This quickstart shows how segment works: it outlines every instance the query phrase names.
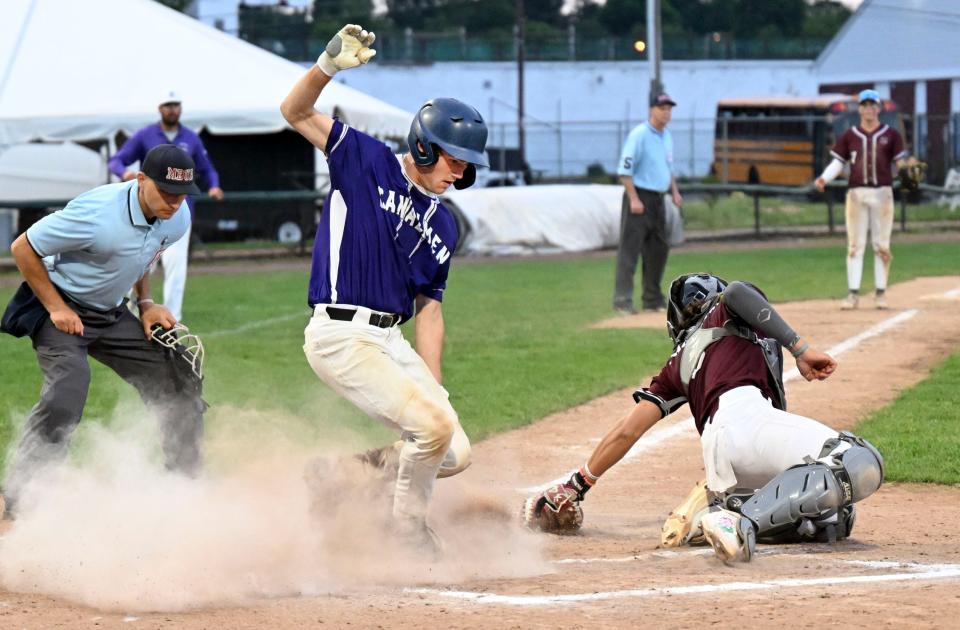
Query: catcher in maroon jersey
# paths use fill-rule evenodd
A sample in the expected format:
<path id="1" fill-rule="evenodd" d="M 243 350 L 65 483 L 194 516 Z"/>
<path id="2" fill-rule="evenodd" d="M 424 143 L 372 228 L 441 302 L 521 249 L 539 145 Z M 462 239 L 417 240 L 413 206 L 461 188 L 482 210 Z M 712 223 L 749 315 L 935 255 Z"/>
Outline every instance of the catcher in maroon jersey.
<path id="1" fill-rule="evenodd" d="M 744 282 L 729 282 L 709 274 L 688 274 L 674 280 L 669 291 L 668 329 L 675 344 L 674 352 L 649 387 L 635 391 L 636 406 L 606 434 L 585 464 L 566 481 L 526 500 L 521 515 L 529 528 L 558 533 L 575 533 L 584 518 L 579 504 L 601 475 L 618 462 L 654 423 L 688 402 L 700 435 L 706 478 L 664 524 L 664 546 L 675 546 L 702 536 L 722 560 L 749 561 L 757 539 L 769 542 L 841 539 L 850 535 L 855 516 L 854 503 L 877 491 L 883 479 L 883 459 L 872 445 L 851 433 L 839 433 L 815 420 L 787 412 L 783 385 L 782 348 L 786 348 L 796 360 L 797 369 L 808 381 L 828 379 L 838 365 L 832 357 L 809 346 L 780 316 L 758 288 Z"/>
<path id="2" fill-rule="evenodd" d="M 842 133 L 831 151 L 832 161 L 814 183 L 820 192 L 849 165 L 849 183 L 846 199 L 846 221 L 848 252 L 846 265 L 849 294 L 841 303 L 841 309 L 848 310 L 858 308 L 864 254 L 868 229 L 871 235 L 874 253 L 875 307 L 881 309 L 889 308 L 885 295 L 891 259 L 890 240 L 893 222 L 894 206 L 892 187 L 894 162 L 901 169 L 917 162 L 912 158 L 908 159 L 903 140 L 898 130 L 880 122 L 881 101 L 878 91 L 867 89 L 859 93 L 860 123 Z"/>

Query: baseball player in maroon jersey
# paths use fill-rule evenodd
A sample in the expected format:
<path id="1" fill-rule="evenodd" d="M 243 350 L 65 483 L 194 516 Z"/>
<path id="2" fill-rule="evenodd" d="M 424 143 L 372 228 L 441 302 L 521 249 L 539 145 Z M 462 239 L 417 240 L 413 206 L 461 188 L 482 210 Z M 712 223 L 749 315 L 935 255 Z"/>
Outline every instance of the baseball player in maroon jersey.
<path id="1" fill-rule="evenodd" d="M 831 151 L 832 161 L 814 182 L 818 191 L 823 192 L 826 185 L 841 173 L 845 165 L 849 165 L 849 184 L 846 200 L 846 225 L 848 242 L 847 275 L 849 294 L 841 303 L 841 309 L 848 310 L 858 308 L 864 254 L 868 229 L 871 235 L 874 252 L 875 308 L 888 309 L 885 291 L 892 257 L 890 245 L 894 208 L 892 186 L 894 162 L 900 169 L 908 164 L 904 143 L 899 131 L 880 122 L 881 100 L 878 91 L 867 89 L 859 93 L 860 123 L 842 133 Z"/>
<path id="2" fill-rule="evenodd" d="M 676 350 L 649 386 L 635 391 L 636 406 L 606 434 L 585 464 L 566 481 L 526 500 L 522 514 L 528 526 L 548 531 L 575 530 L 583 519 L 579 504 L 585 494 L 655 423 L 688 402 L 700 436 L 707 484 L 699 484 L 665 524 L 665 545 L 672 546 L 704 537 L 722 560 L 750 561 L 757 539 L 767 542 L 841 539 L 850 535 L 855 516 L 854 503 L 877 491 L 883 480 L 883 458 L 870 443 L 850 433 L 835 431 L 817 421 L 786 411 L 782 372 L 782 347 L 790 351 L 800 372 L 808 381 L 828 379 L 838 365 L 832 357 L 811 347 L 779 315 L 759 289 L 745 282 L 727 282 L 708 273 L 679 276 L 669 288 L 668 327 Z"/>

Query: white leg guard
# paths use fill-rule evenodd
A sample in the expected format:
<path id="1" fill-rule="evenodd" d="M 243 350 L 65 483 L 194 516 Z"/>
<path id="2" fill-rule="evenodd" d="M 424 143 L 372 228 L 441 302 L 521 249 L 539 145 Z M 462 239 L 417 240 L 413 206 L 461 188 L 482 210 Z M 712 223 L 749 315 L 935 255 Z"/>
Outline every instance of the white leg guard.
<path id="1" fill-rule="evenodd" d="M 758 538 L 780 540 L 788 539 L 799 534 L 800 538 L 815 537 L 819 529 L 829 529 L 827 537 L 831 539 L 846 537 L 852 526 L 854 515 L 852 504 L 874 493 L 882 485 L 884 468 L 882 455 L 869 442 L 850 433 L 845 432 L 826 442 L 819 461 L 810 460 L 807 464 L 792 467 L 777 476 L 742 504 L 739 511 L 756 525 Z"/>

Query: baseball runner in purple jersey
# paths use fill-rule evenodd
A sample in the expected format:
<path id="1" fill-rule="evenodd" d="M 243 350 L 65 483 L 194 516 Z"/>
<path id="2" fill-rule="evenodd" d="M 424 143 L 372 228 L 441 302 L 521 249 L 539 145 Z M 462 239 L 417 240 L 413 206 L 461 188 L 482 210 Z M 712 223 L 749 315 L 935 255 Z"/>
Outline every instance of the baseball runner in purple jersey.
<path id="1" fill-rule="evenodd" d="M 847 266 L 848 296 L 840 303 L 843 311 L 858 308 L 864 255 L 868 230 L 871 236 L 874 252 L 875 308 L 888 309 L 885 293 L 892 258 L 890 243 L 894 214 L 894 203 L 892 186 L 894 162 L 900 169 L 908 165 L 908 155 L 899 131 L 880 122 L 881 100 L 878 92 L 869 88 L 859 93 L 860 123 L 844 132 L 831 150 L 832 161 L 814 183 L 820 192 L 849 165 L 849 185 L 846 197 L 846 224 L 848 243 Z"/>
<path id="2" fill-rule="evenodd" d="M 855 516 L 853 504 L 878 490 L 883 478 L 883 459 L 872 445 L 853 434 L 835 431 L 817 421 L 787 412 L 783 387 L 781 346 L 790 350 L 800 372 L 808 381 L 827 379 L 836 369 L 836 361 L 803 341 L 781 317 L 756 287 L 744 282 L 729 283 L 706 273 L 678 277 L 669 288 L 668 325 L 676 350 L 650 385 L 635 392 L 636 405 L 602 440 L 586 463 L 567 481 L 526 500 L 523 513 L 527 525 L 546 530 L 562 530 L 583 521 L 579 503 L 601 475 L 618 462 L 655 423 L 688 402 L 699 433 L 706 477 L 665 523 L 663 545 L 674 546 L 703 536 L 722 560 L 751 560 L 756 539 L 770 541 L 835 540 L 849 536 Z"/>
<path id="3" fill-rule="evenodd" d="M 392 513 L 402 538 L 431 551 L 439 550 L 439 541 L 425 521 L 436 478 L 458 474 L 470 463 L 470 443 L 441 383 L 441 360 L 444 338 L 444 323 L 441 308 L 450 262 L 458 237 L 455 220 L 437 196 L 451 185 L 462 189 L 474 183 L 477 166 L 488 166 L 484 152 L 488 129 L 475 109 L 453 99 L 433 99 L 420 109 L 412 123 L 408 139 L 409 153 L 396 156 L 387 145 L 313 108 L 317 98 L 336 72 L 365 63 L 376 54 L 370 47 L 376 36 L 355 25 L 347 25 L 332 39 L 316 63 L 293 88 L 280 107 L 288 123 L 328 156 L 331 183 L 314 246 L 308 301 L 315 312 L 306 329 L 304 350 L 311 367 L 325 383 L 370 415 L 401 432 L 399 443 L 367 454 L 367 460 L 388 470 L 397 469 Z M 404 339 L 398 324 L 415 317 L 417 351 Z"/>

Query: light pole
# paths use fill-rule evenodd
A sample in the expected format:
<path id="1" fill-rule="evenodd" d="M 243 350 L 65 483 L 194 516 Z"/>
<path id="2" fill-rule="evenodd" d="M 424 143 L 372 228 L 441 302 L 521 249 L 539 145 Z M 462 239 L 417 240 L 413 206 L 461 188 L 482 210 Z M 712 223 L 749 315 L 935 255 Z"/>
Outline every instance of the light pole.
<path id="1" fill-rule="evenodd" d="M 518 120 L 518 148 L 521 165 L 526 164 L 525 157 L 524 109 L 524 68 L 525 46 L 525 15 L 524 0 L 516 0 L 516 38 L 517 42 L 518 102 L 517 106 Z"/>
<path id="2" fill-rule="evenodd" d="M 660 0 L 647 0 L 647 42 L 648 58 L 650 65 L 650 98 L 664 90 L 661 78 L 661 68 L 662 46 L 660 12 Z"/>

